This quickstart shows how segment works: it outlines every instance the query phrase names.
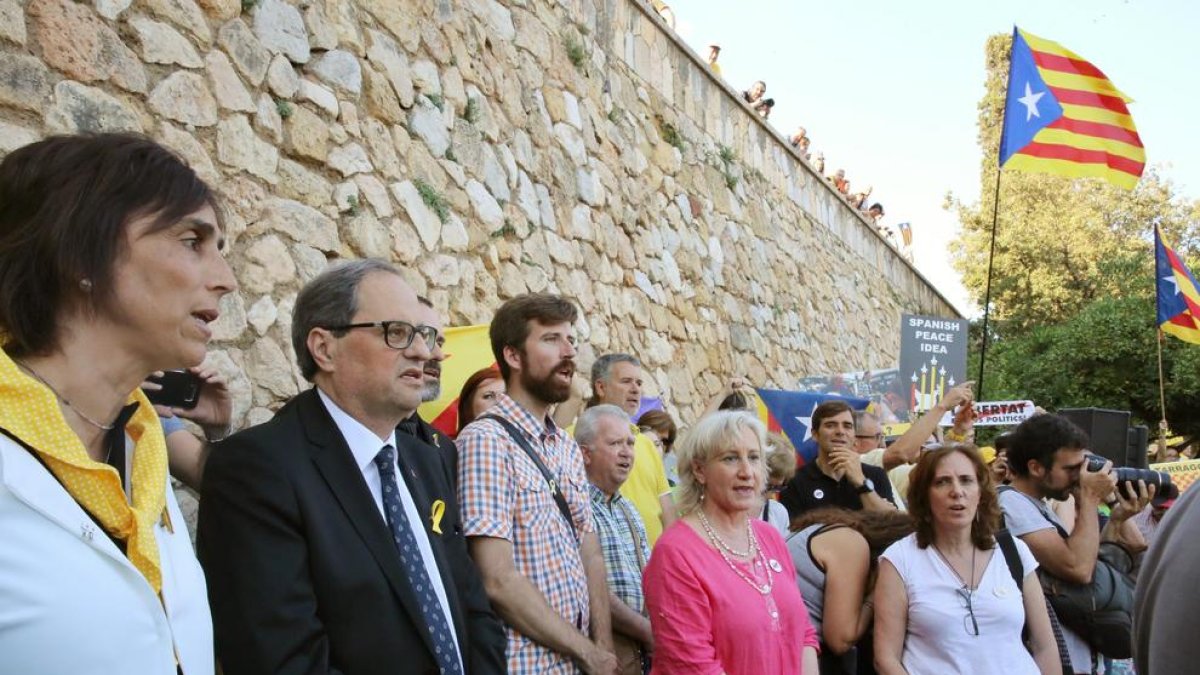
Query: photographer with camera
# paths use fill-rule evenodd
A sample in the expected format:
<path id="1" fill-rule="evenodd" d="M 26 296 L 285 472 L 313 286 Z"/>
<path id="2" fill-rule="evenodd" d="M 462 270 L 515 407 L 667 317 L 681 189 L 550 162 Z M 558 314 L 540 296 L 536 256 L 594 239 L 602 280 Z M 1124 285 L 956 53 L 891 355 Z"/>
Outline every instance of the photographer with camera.
<path id="1" fill-rule="evenodd" d="M 1087 452 L 1089 440 L 1085 432 L 1064 417 L 1042 413 L 1025 421 L 1011 433 L 1007 456 L 1012 478 L 1011 487 L 1001 488 L 1000 503 L 1008 530 L 1028 545 L 1039 565 L 1038 572 L 1050 606 L 1060 625 L 1072 673 L 1093 673 L 1093 651 L 1118 659 L 1130 656 L 1130 612 L 1132 608 L 1132 557 L 1124 547 L 1122 531 L 1131 517 L 1143 509 L 1154 496 L 1155 488 L 1141 481 L 1119 480 L 1110 463 Z M 1073 530 L 1069 533 L 1058 516 L 1047 506 L 1045 499 L 1063 499 L 1073 494 L 1078 512 Z M 1118 500 L 1102 532 L 1099 524 L 1098 509 L 1114 491 Z"/>

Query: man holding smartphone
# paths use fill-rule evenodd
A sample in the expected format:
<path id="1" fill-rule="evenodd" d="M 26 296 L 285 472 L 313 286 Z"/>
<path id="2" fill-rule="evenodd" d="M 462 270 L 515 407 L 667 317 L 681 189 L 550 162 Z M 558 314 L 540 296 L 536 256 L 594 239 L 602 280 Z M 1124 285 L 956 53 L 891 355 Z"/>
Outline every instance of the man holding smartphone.
<path id="1" fill-rule="evenodd" d="M 142 385 L 160 418 L 167 447 L 170 474 L 193 490 L 200 491 L 204 467 L 212 443 L 222 440 L 229 432 L 232 419 L 232 397 L 225 378 L 216 368 L 201 366 L 182 371 L 171 371 L 158 376 L 153 376 Z M 187 429 L 182 420 L 192 421 L 200 427 L 204 435 L 203 441 Z M 178 386 L 164 386 L 164 379 L 168 385 L 178 381 Z"/>

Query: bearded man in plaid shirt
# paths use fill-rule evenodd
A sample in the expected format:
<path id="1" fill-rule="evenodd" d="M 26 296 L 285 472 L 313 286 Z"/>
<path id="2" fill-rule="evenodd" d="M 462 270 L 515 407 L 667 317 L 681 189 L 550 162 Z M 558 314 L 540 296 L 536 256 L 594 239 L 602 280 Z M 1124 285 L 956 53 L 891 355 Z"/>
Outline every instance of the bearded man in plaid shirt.
<path id="1" fill-rule="evenodd" d="M 508 671 L 515 675 L 571 675 L 579 673 L 611 675 L 616 672 L 604 561 L 593 523 L 580 447 L 550 416 L 550 406 L 568 399 L 575 368 L 574 323 L 578 316 L 576 307 L 563 297 L 549 294 L 530 294 L 511 299 L 499 308 L 490 326 L 491 346 L 508 391 L 492 407 L 459 434 L 459 498 L 464 534 L 493 606 L 506 625 Z"/>

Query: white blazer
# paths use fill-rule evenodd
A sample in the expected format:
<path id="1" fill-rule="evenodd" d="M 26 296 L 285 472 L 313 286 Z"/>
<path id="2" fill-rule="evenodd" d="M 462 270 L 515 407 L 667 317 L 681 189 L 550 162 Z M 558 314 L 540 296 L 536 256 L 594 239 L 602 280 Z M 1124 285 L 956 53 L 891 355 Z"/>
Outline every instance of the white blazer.
<path id="1" fill-rule="evenodd" d="M 144 577 L 47 470 L 25 449 L 0 433 L 0 669 L 1 673 L 128 675 L 176 675 L 177 659 L 184 675 L 212 675 L 214 671 L 213 637 L 204 576 L 193 550 L 186 525 L 168 481 L 165 498 L 174 533 L 160 523 L 155 526 L 162 572 L 162 603 Z"/>

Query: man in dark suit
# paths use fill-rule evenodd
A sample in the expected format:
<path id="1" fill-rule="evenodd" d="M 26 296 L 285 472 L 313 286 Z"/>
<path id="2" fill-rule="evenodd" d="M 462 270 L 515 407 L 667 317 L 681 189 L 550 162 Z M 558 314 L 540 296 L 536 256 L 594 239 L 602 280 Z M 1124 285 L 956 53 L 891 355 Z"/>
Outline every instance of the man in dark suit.
<path id="1" fill-rule="evenodd" d="M 301 371 L 316 386 L 294 398 L 270 421 L 229 438 L 214 449 L 206 468 L 198 535 L 199 554 L 206 570 L 218 656 L 226 675 L 293 673 L 343 673 L 347 675 L 503 673 L 505 638 L 465 547 L 453 488 L 440 457 L 395 427 L 420 404 L 424 365 L 439 333 L 420 321 L 416 295 L 389 263 L 363 259 L 328 269 L 301 291 L 294 307 L 292 337 Z"/>
<path id="2" fill-rule="evenodd" d="M 418 296 L 419 307 L 418 316 L 421 323 L 434 327 L 438 332 L 436 343 L 430 346 L 430 357 L 423 365 L 424 384 L 421 394 L 421 404 L 435 401 L 441 397 L 441 364 L 447 357 L 443 350 L 445 339 L 443 332 L 443 321 L 430 300 L 422 296 Z M 401 421 L 398 430 L 416 438 L 441 457 L 446 466 L 451 484 L 457 486 L 457 469 L 458 453 L 454 441 L 424 420 L 415 409 L 410 415 Z"/>

